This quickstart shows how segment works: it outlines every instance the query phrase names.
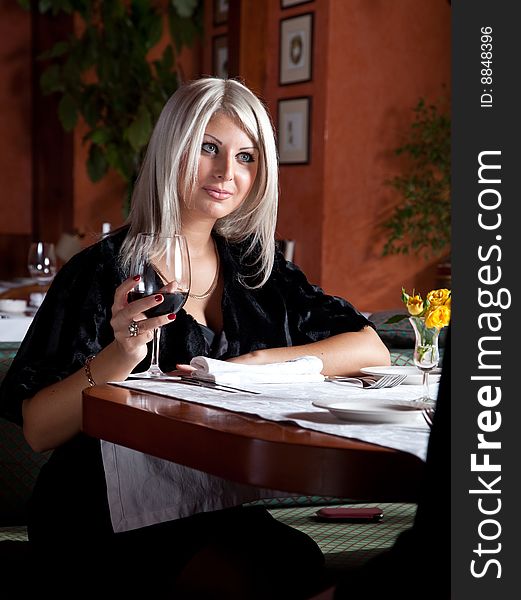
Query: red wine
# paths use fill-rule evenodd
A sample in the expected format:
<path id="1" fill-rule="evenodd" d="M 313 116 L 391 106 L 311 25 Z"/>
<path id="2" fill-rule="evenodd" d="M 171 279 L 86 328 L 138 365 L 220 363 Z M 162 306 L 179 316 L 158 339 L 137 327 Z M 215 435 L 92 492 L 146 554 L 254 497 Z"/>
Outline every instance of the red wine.
<path id="1" fill-rule="evenodd" d="M 159 303 L 155 306 L 143 312 L 148 318 L 160 316 L 172 313 L 177 313 L 187 300 L 188 293 L 184 292 L 167 293 L 163 292 L 156 292 L 158 293 L 153 295 L 161 294 L 164 298 L 163 302 Z M 128 301 L 131 302 L 147 297 L 147 295 L 143 292 L 132 291 L 128 293 Z"/>

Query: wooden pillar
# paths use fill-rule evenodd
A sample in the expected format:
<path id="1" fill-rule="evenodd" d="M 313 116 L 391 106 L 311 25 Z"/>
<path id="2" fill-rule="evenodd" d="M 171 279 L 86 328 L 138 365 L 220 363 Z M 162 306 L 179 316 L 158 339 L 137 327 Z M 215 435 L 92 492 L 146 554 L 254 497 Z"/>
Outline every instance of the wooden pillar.
<path id="1" fill-rule="evenodd" d="M 40 78 L 46 64 L 37 58 L 43 51 L 52 47 L 57 40 L 64 39 L 73 29 L 72 18 L 64 15 L 53 16 L 49 13 L 42 15 L 33 6 L 32 17 L 32 50 L 31 54 L 32 68 L 32 181 L 32 236 L 34 240 L 38 239 L 56 243 L 62 233 L 72 231 L 73 223 L 73 138 L 71 133 L 65 132 L 58 118 L 58 106 L 59 98 L 54 94 L 46 96 L 41 92 Z"/>

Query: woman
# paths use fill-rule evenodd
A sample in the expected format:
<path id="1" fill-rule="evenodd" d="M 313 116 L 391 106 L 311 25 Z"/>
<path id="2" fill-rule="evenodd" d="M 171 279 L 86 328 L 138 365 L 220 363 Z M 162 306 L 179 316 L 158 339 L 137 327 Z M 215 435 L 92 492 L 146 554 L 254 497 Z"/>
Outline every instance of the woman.
<path id="1" fill-rule="evenodd" d="M 182 86 L 167 102 L 156 124 L 134 192 L 128 225 L 73 257 L 59 272 L 1 388 L 0 405 L 5 416 L 23 425 L 26 440 L 37 451 L 56 449 L 41 473 L 33 496 L 29 532 L 36 548 L 43 548 L 47 557 L 65 546 L 117 550 L 117 556 L 133 555 L 136 548 L 158 549 L 164 541 L 175 539 L 175 561 L 168 561 L 179 589 L 205 583 L 190 574 L 205 570 L 213 587 L 237 581 L 237 597 L 278 597 L 274 590 L 262 588 L 271 580 L 251 570 L 253 563 L 275 571 L 278 566 L 266 563 L 267 545 L 287 550 L 284 570 L 294 567 L 309 574 L 303 588 L 312 581 L 322 559 L 319 550 L 307 536 L 274 522 L 263 509 L 224 509 L 118 534 L 112 532 L 107 502 L 107 493 L 99 442 L 81 434 L 82 389 L 91 384 L 124 379 L 132 372 L 147 369 L 153 329 L 162 325 L 160 366 L 166 372 L 200 354 L 245 363 L 272 363 L 312 354 L 322 358 L 326 375 L 358 373 L 361 366 L 388 364 L 389 354 L 368 321 L 345 300 L 325 295 L 320 289 L 309 284 L 301 271 L 275 251 L 275 229 L 278 197 L 277 158 L 272 125 L 265 107 L 251 91 L 237 81 L 206 78 Z M 176 315 L 145 318 L 144 311 L 164 300 L 160 294 L 130 303 L 126 299 L 140 274 L 128 272 L 131 257 L 136 250 L 137 236 L 142 231 L 165 234 L 182 233 L 187 237 L 192 265 L 192 289 L 184 308 Z M 248 544 L 249 551 L 236 556 L 230 548 Z M 219 576 L 207 566 L 221 564 Z M 223 547 L 222 537 L 237 541 Z M 254 550 L 255 561 L 245 559 Z M 226 598 L 236 592 L 227 589 Z"/>

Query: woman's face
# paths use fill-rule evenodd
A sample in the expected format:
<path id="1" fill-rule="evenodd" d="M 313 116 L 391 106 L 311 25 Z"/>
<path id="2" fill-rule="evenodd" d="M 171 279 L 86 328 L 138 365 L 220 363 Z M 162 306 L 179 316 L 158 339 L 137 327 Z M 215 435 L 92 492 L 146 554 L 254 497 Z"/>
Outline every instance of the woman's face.
<path id="1" fill-rule="evenodd" d="M 239 207 L 248 194 L 255 180 L 258 168 L 259 150 L 246 133 L 238 126 L 234 120 L 224 114 L 216 113 L 209 122 L 204 135 L 199 161 L 198 174 L 198 180 L 189 204 L 190 211 L 195 211 L 213 219 L 217 219 L 227 216 Z"/>

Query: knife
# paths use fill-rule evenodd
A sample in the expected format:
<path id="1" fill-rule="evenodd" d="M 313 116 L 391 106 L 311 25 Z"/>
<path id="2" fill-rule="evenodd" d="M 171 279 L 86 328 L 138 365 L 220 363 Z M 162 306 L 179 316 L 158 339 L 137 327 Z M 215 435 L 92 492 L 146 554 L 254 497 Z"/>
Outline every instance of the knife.
<path id="1" fill-rule="evenodd" d="M 252 394 L 260 394 L 260 392 L 245 389 L 226 385 L 210 381 L 199 379 L 194 378 L 189 376 L 180 376 L 181 382 L 182 382 L 212 389 L 221 389 L 222 391 L 235 392 L 240 392 Z"/>

